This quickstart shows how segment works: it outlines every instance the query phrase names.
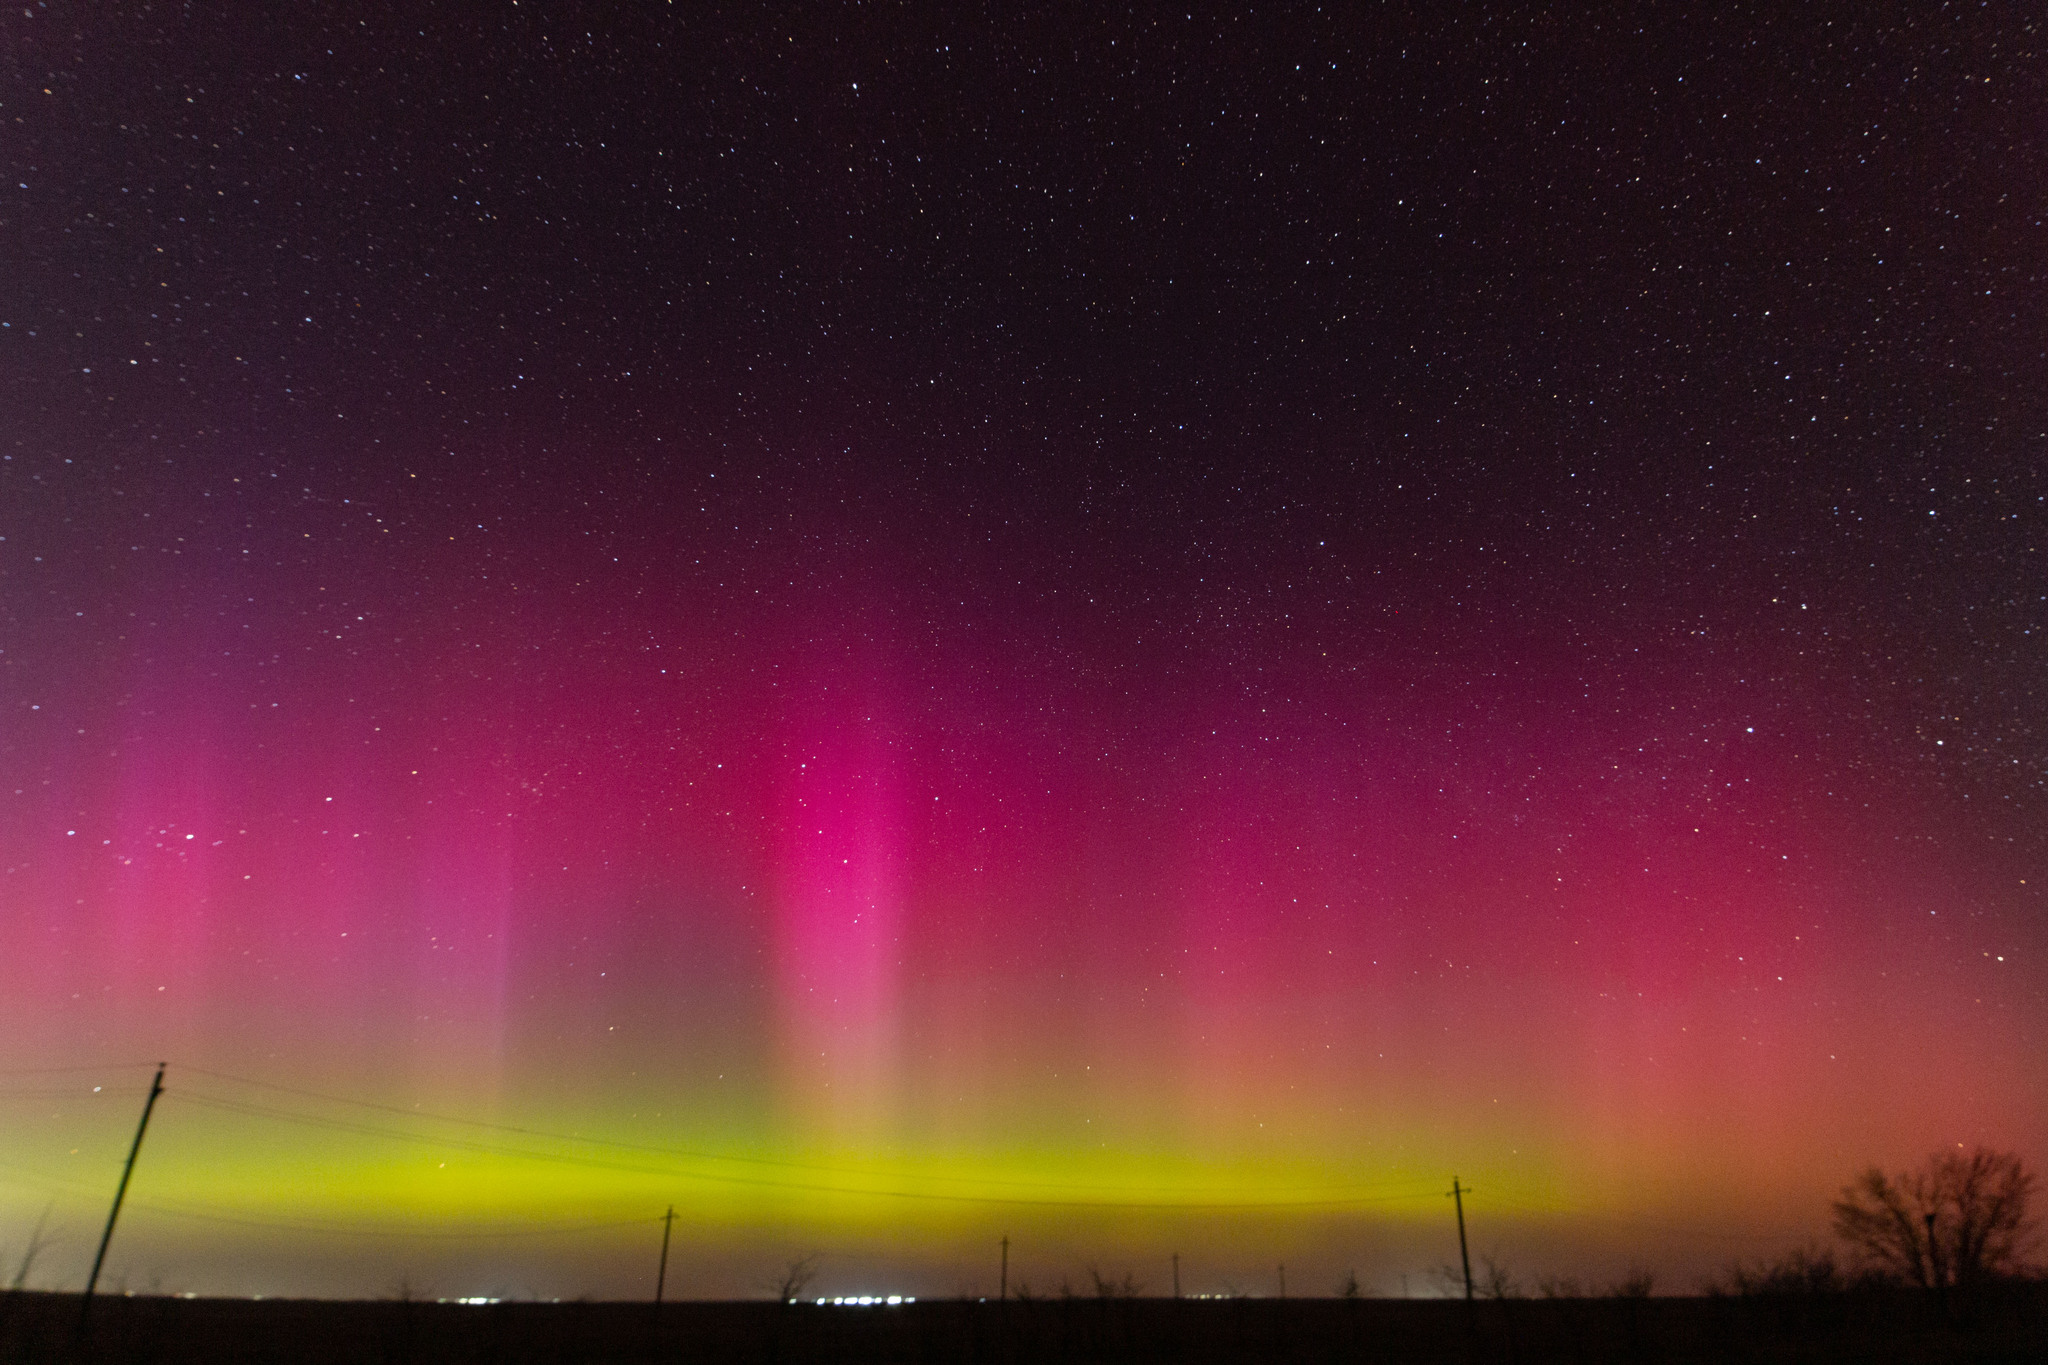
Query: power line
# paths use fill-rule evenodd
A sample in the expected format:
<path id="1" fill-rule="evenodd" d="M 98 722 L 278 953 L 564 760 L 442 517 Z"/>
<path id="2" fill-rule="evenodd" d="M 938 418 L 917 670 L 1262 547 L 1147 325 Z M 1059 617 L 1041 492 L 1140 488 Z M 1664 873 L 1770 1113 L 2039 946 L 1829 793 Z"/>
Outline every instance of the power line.
<path id="1" fill-rule="evenodd" d="M 43 1075 L 88 1072 L 126 1070 L 139 1070 L 155 1066 L 156 1062 L 129 1062 L 121 1063 L 65 1065 L 52 1067 L 12 1068 L 0 1069 L 0 1076 Z"/>
<path id="2" fill-rule="evenodd" d="M 173 1199 L 130 1199 L 125 1207 L 165 1216 L 248 1227 L 343 1236 L 465 1240 L 479 1240 L 566 1235 L 582 1231 L 644 1225 L 661 1220 L 644 1217 L 603 1220 L 577 1219 L 453 1231 L 443 1225 L 433 1229 L 416 1229 L 388 1223 L 370 1224 L 268 1219 L 213 1213 Z M 0 1178 L 0 1182 L 26 1188 L 89 1195 L 100 1194 L 99 1187 L 0 1161 L 0 1169 L 16 1172 L 19 1179 Z"/>
<path id="3" fill-rule="evenodd" d="M 478 1153 L 632 1173 L 801 1192 L 972 1204 L 1169 1211 L 1250 1211 L 1356 1207 L 1405 1202 L 1425 1197 L 1428 1191 L 1367 1186 L 1327 1191 L 1299 1199 L 1245 1200 L 1124 1200 L 983 1195 L 851 1186 L 634 1164 L 394 1129 L 179 1089 L 166 1091 L 170 1097 L 219 1110 L 353 1134 Z M 337 1095 L 179 1063 L 180 1070 L 231 1083 L 422 1121 L 689 1161 L 764 1166 L 784 1170 L 1052 1191 L 1116 1191 L 1116 1186 L 1036 1182 L 932 1173 L 865 1169 L 630 1142 L 476 1119 Z M 1495 1206 L 1506 1214 L 1607 1223 L 1733 1243 L 1764 1244 L 1802 1235 L 1797 1232 L 1733 1233 L 1631 1216 L 1499 1200 Z M 0 1090 L 0 1098 L 110 1098 L 143 1093 L 144 1086 L 90 1092 L 68 1089 Z M 121 1070 L 148 1063 L 110 1064 L 0 1070 L 0 1077 Z"/>
<path id="4" fill-rule="evenodd" d="M 57 1190 L 97 1196 L 103 1193 L 101 1187 L 83 1182 L 50 1175 L 40 1171 L 6 1162 L 0 1162 L 0 1170 L 12 1171 L 19 1177 L 27 1178 L 1 1182 L 46 1190 Z"/>
<path id="5" fill-rule="evenodd" d="M 633 1142 L 478 1119 L 339 1095 L 177 1062 L 178 1070 L 225 1082 L 425 1122 L 695 1162 L 768 1167 L 795 1172 L 1047 1191 L 1048 1195 L 1030 1197 L 864 1187 L 698 1170 L 679 1172 L 692 1180 L 803 1192 L 974 1204 L 1173 1211 L 1266 1210 L 1352 1207 L 1405 1202 L 1426 1197 L 1427 1189 L 1364 1186 L 1309 1192 L 1299 1199 L 1231 1200 L 1127 1200 L 1050 1197 L 1059 1193 L 1117 1192 L 1121 1186 L 1045 1182 L 845 1166 Z M 166 1092 L 170 1097 L 225 1111 L 358 1135 L 500 1156 L 666 1177 L 680 1174 L 672 1167 L 657 1167 L 401 1130 L 178 1088 Z M 1796 1233 L 1725 1233 L 1687 1225 L 1571 1208 L 1540 1207 L 1500 1199 L 1495 1205 L 1503 1212 L 1539 1217 L 1604 1222 L 1683 1235 L 1742 1243 L 1776 1242 Z M 89 1092 L 73 1089 L 0 1089 L 0 1098 L 110 1098 L 142 1093 L 146 1087 L 121 1087 Z M 151 1065 L 143 1062 L 0 1069 L 0 1077 L 117 1071 Z"/>
<path id="6" fill-rule="evenodd" d="M 837 1174 L 868 1174 L 856 1169 L 773 1158 L 643 1144 L 483 1120 L 336 1095 L 221 1072 L 180 1063 L 181 1070 L 222 1080 L 317 1100 L 425 1120 L 551 1140 L 587 1144 L 700 1161 L 725 1162 Z M 962 1179 L 918 1172 L 915 1178 Z M 988 1183 L 1026 1183 L 1001 1181 Z"/>
<path id="7" fill-rule="evenodd" d="M 1736 1233 L 1711 1230 L 1697 1226 L 1570 1208 L 1540 1207 L 1504 1201 L 1498 1206 L 1506 1213 L 1550 1219 L 1608 1223 L 1732 1243 L 1754 1244 L 1796 1241 L 1811 1231 Z M 133 1200 L 130 1206 L 172 1216 L 256 1227 L 357 1236 L 443 1237 L 475 1239 L 529 1235 L 524 1230 L 439 1233 L 368 1226 L 288 1222 L 211 1214 L 158 1200 Z M 169 1089 L 167 1098 L 194 1101 L 234 1112 L 244 1110 L 272 1118 L 427 1145 L 456 1146 L 489 1154 L 521 1156 L 575 1163 L 576 1158 L 561 1158 L 514 1149 L 503 1149 L 451 1139 L 359 1126 L 347 1126 L 341 1121 L 252 1106 L 239 1106 L 230 1101 L 208 1101 L 188 1091 Z M 14 1171 L 16 1179 L 0 1181 L 20 1187 L 87 1195 L 100 1193 L 98 1187 L 1 1160 L 0 1171 Z M 563 1233 L 581 1228 L 602 1229 L 661 1221 L 644 1218 L 591 1223 L 565 1222 L 558 1226 Z M 673 1177 L 677 1172 L 643 1167 L 585 1163 L 633 1173 Z M 1203 1211 L 1218 1206 L 1149 1204 L 1138 1206 L 1146 1209 Z M 1372 1202 L 1391 1203 L 1423 1198 L 1430 1190 L 1412 1194 L 1391 1195 Z M 1127 1206 L 1103 1202 L 1062 1206 L 1116 1209 Z M 1261 1205 L 1241 1204 L 1227 1207 L 1259 1211 Z M 802 1185 L 770 1185 L 774 1188 L 813 1189 Z M 534 1230 L 531 1235 L 553 1234 L 556 1228 Z M 895 1194 L 883 1191 L 850 1191 L 874 1195 Z M 1014 1201 L 988 1200 L 992 1203 L 1009 1203 Z"/>
<path id="8" fill-rule="evenodd" d="M 395 1237 L 434 1240 L 493 1240 L 566 1235 L 624 1227 L 638 1227 L 662 1221 L 658 1218 L 639 1217 L 628 1219 L 568 1221 L 550 1225 L 454 1231 L 445 1229 L 423 1230 L 390 1225 L 356 1225 L 302 1221 L 271 1220 L 209 1213 L 195 1209 L 138 1200 L 131 1206 L 162 1215 L 223 1224 L 328 1235 L 385 1238 Z"/>
<path id="9" fill-rule="evenodd" d="M 1697 1225 L 1667 1222 L 1630 1215 L 1592 1211 L 1571 1207 L 1547 1208 L 1504 1201 L 1498 1206 L 1506 1212 L 1530 1217 L 1575 1219 L 1584 1222 L 1597 1222 L 1731 1242 L 1774 1242 L 1806 1236 L 1810 1233 L 1792 1231 L 1741 1233 L 1708 1230 Z"/>
<path id="10" fill-rule="evenodd" d="M 1051 1191 L 1118 1191 L 1118 1186 L 1059 1184 L 926 1172 L 880 1171 L 635 1143 L 481 1120 L 334 1095 L 182 1064 L 179 1069 L 225 1081 L 419 1120 L 454 1124 L 483 1130 L 701 1162 L 745 1164 L 842 1176 L 876 1177 Z M 695 1179 L 817 1192 L 970 1202 L 1078 1207 L 1192 1209 L 1334 1207 L 1403 1201 L 1424 1196 L 1421 1187 L 1390 1192 L 1382 1185 L 1320 1191 L 1301 1199 L 1183 1201 L 1179 1200 L 1137 1201 L 1008 1197 L 857 1188 L 698 1171 Z M 663 1175 L 673 1172 L 516 1148 L 505 1148 L 454 1138 L 431 1138 L 179 1089 L 178 1097 L 262 1116 L 411 1141 L 432 1141 L 483 1152 Z"/>
<path id="11" fill-rule="evenodd" d="M 414 1133 L 181 1090 L 171 1092 L 174 1098 L 219 1110 L 343 1132 L 437 1147 L 596 1169 L 808 1193 L 969 1204 L 1080 1209 L 1178 1211 L 1262 1211 L 1295 1208 L 1335 1208 L 1402 1202 L 1428 1197 L 1428 1189 L 1371 1195 L 1338 1195 L 1296 1200 L 1105 1200 L 990 1195 L 831 1184 L 706 1171 L 686 1171 L 575 1154 L 503 1146 L 465 1138 Z M 664 1149 L 615 1144 L 635 1150 L 661 1153 Z M 515 1130 L 538 1136 L 535 1130 Z"/>
<path id="12" fill-rule="evenodd" d="M 1117 1192 L 1123 1186 L 1047 1182 L 961 1176 L 925 1171 L 889 1171 L 631 1142 L 483 1120 L 330 1094 L 179 1063 L 180 1070 L 217 1079 L 317 1100 L 398 1115 L 411 1119 L 446 1123 L 498 1132 L 697 1161 L 754 1165 L 806 1172 L 864 1177 L 879 1175 L 919 1181 L 935 1181 L 1040 1190 Z M 1327 1203 L 1336 1195 L 1349 1196 L 1350 1190 L 1322 1190 L 1316 1200 L 1303 1202 Z M 1366 1194 L 1383 1190 L 1382 1186 L 1350 1187 Z"/>

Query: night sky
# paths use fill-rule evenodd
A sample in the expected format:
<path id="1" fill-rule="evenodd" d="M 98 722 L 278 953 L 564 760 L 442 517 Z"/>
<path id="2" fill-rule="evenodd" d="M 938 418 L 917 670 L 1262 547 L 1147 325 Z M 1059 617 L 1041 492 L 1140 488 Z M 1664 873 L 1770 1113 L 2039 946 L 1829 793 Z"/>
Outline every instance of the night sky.
<path id="1" fill-rule="evenodd" d="M 793 1256 L 822 1252 L 815 1292 L 992 1293 L 1005 1232 L 1013 1287 L 1127 1273 L 1161 1293 L 1177 1250 L 1188 1291 L 1326 1293 L 1353 1266 L 1372 1293 L 1438 1292 L 1428 1270 L 1456 1257 L 1449 1181 L 1467 1180 L 1473 1241 L 1524 1278 L 1655 1268 L 1664 1288 L 1825 1233 L 1828 1198 L 1859 1168 L 1980 1142 L 2048 1161 L 2048 141 L 2042 31 L 2023 6 L 1643 7 L 1586 18 L 1369 6 L 1217 13 L 1072 5 L 83 4 L 17 0 L 0 19 L 0 1267 L 50 1218 L 31 1284 L 81 1286 L 154 1061 L 171 1063 L 103 1284 L 223 1293 L 650 1295 L 663 1208 L 678 1209 L 672 1296 L 760 1295 Z"/>

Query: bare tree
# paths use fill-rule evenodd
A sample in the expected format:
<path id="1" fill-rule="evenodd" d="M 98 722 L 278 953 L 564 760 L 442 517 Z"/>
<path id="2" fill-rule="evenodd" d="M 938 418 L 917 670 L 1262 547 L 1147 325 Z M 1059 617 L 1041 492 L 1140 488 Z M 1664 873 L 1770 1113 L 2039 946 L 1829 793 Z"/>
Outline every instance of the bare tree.
<path id="1" fill-rule="evenodd" d="M 1622 1299 L 1648 1299 L 1654 1290 L 1656 1274 L 1646 1267 L 1636 1266 L 1631 1268 L 1622 1279 L 1611 1284 L 1607 1291 L 1608 1297 Z"/>
<path id="2" fill-rule="evenodd" d="M 823 1253 L 814 1252 L 789 1262 L 775 1288 L 779 1301 L 785 1303 L 795 1302 L 799 1298 L 815 1276 L 817 1264 Z"/>
<path id="3" fill-rule="evenodd" d="M 55 1239 L 45 1237 L 45 1229 L 49 1215 L 54 1206 L 53 1202 L 46 1207 L 36 1224 L 10 1285 L 11 1290 L 20 1291 L 25 1288 L 28 1277 L 37 1258 Z"/>
<path id="4" fill-rule="evenodd" d="M 1918 1171 L 1889 1175 L 1874 1166 L 1844 1188 L 1833 1206 L 1835 1231 L 1869 1267 L 1927 1288 L 1970 1285 L 1988 1277 L 2024 1272 L 2036 1229 L 2026 1213 L 2034 1179 L 2016 1155 L 1980 1148 L 1968 1153 L 1942 1153 L 1931 1157 Z"/>
<path id="5" fill-rule="evenodd" d="M 1761 1296 L 1824 1295 L 1844 1292 L 1854 1282 L 1842 1273 L 1832 1252 L 1814 1247 L 1793 1250 L 1774 1260 L 1732 1263 L 1724 1274 L 1704 1286 L 1709 1296 L 1757 1297 Z"/>
<path id="6" fill-rule="evenodd" d="M 1480 1297 L 1497 1300 L 1523 1297 L 1520 1284 L 1503 1264 L 1493 1255 L 1481 1255 L 1482 1273 L 1478 1278 L 1477 1291 Z"/>
<path id="7" fill-rule="evenodd" d="M 1088 1270 L 1097 1297 L 1104 1300 L 1120 1298 L 1137 1298 L 1143 1287 L 1128 1271 L 1121 1281 L 1106 1277 L 1093 1265 Z"/>

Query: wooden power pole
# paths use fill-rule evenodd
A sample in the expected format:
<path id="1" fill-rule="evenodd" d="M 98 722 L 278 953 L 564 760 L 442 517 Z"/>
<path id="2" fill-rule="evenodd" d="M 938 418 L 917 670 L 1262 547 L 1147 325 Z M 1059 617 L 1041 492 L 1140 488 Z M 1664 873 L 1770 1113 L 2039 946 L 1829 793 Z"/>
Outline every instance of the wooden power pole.
<path id="1" fill-rule="evenodd" d="M 1475 1296 L 1467 1246 L 1465 1224 L 1462 1213 L 1462 1193 L 1470 1192 L 1470 1187 L 1461 1187 L 1457 1178 L 1454 1174 L 1453 1189 L 1449 1195 L 1453 1197 L 1456 1210 L 1466 1300 L 1471 1301 Z"/>
<path id="2" fill-rule="evenodd" d="M 1007 1296 L 1007 1266 L 1010 1241 L 1006 1233 L 1000 1241 L 1001 1257 L 999 1277 L 999 1302 L 1006 1302 Z"/>
<path id="3" fill-rule="evenodd" d="M 88 1321 L 96 1285 L 155 1102 L 163 1091 L 165 1064 L 160 1062 L 151 1086 L 95 1258 L 81 1303 L 80 1330 L 84 1329 Z"/>
<path id="4" fill-rule="evenodd" d="M 659 1264 L 655 1302 L 657 1306 L 661 1305 L 664 1296 L 666 1264 L 668 1257 L 672 1225 L 676 1215 L 671 1204 L 663 1217 L 664 1229 Z"/>

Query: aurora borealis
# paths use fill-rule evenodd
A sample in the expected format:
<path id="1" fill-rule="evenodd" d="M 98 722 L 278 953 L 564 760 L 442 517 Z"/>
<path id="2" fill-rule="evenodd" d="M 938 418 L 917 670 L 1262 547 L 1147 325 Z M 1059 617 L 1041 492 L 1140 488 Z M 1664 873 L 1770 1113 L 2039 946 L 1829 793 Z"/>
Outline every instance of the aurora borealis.
<path id="1" fill-rule="evenodd" d="M 1455 1249 L 1442 1190 L 1470 1181 L 1474 1244 L 1529 1275 L 1657 1268 L 1665 1286 L 1824 1232 L 1827 1199 L 1856 1169 L 1980 1141 L 2045 1161 L 2044 383 L 2039 38 L 2009 18 L 1584 21 L 1044 11 L 1003 21 L 857 6 L 812 12 L 476 4 L 192 19 L 145 7 L 46 5 L 1 20 L 0 170 L 0 1253 L 16 1256 L 45 1207 L 61 1230 L 32 1281 L 78 1286 L 155 1060 L 171 1067 L 109 1267 L 131 1285 L 230 1293 L 644 1295 L 662 1209 L 677 1206 L 681 1293 L 743 1297 L 817 1249 L 821 1292 L 991 1293 L 996 1238 L 1017 1239 L 1016 1277 L 1047 1288 L 1094 1265 L 1160 1286 L 1177 1250 L 1194 1289 L 1266 1292 L 1274 1265 L 1317 1294 L 1354 1266 L 1377 1293 L 1417 1292 Z"/>

